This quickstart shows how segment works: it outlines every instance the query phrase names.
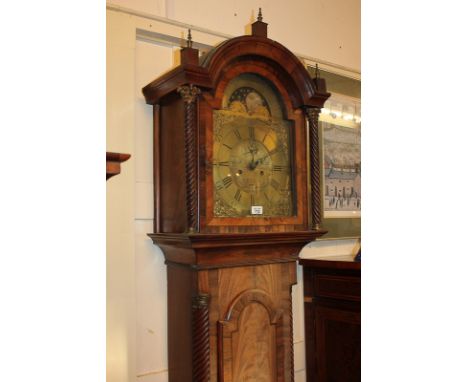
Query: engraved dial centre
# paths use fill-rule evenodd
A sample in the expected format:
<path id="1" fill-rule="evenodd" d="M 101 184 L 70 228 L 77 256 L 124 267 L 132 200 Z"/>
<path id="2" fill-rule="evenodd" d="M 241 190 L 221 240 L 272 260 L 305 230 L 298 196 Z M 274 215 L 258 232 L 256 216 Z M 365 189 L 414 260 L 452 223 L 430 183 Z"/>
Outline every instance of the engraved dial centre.
<path id="1" fill-rule="evenodd" d="M 235 174 L 234 181 L 242 191 L 249 193 L 255 193 L 266 189 L 269 184 L 269 180 L 273 167 L 272 161 L 266 147 L 260 142 L 249 140 L 243 140 L 236 145 L 231 151 L 230 160 L 230 165 L 231 174 Z"/>

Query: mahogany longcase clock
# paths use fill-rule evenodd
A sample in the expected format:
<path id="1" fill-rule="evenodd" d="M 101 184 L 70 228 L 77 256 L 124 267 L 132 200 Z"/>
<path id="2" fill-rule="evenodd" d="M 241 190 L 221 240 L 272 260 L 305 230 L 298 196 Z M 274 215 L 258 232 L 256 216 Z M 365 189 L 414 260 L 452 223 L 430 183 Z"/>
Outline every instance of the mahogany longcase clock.
<path id="1" fill-rule="evenodd" d="M 154 107 L 154 162 L 155 232 L 149 235 L 162 250 L 166 258 L 168 287 L 168 337 L 169 381 L 256 382 L 294 381 L 291 286 L 296 283 L 296 260 L 301 247 L 327 232 L 321 226 L 320 180 L 318 142 L 318 115 L 328 95 L 324 79 L 310 77 L 304 65 L 285 47 L 267 37 L 267 26 L 260 15 L 252 27 L 252 35 L 234 38 L 226 41 L 201 58 L 189 39 L 186 47 L 181 50 L 181 64 L 143 88 L 145 100 Z"/>

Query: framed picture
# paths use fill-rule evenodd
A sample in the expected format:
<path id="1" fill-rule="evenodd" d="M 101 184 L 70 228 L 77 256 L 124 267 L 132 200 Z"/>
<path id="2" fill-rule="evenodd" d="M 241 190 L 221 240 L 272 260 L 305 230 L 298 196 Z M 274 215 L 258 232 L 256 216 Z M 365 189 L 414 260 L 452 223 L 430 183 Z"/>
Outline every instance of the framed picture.
<path id="1" fill-rule="evenodd" d="M 360 104 L 359 100 L 345 100 L 335 97 L 323 108 L 320 122 L 323 182 L 323 191 L 322 195 L 324 218 L 353 218 L 360 217 L 361 207 L 361 152 Z"/>
<path id="2" fill-rule="evenodd" d="M 361 236 L 361 206 L 362 202 L 361 189 L 361 116 L 360 81 L 334 74 L 321 71 L 321 76 L 326 79 L 328 89 L 332 94 L 325 104 L 319 119 L 321 151 L 323 227 L 329 231 L 323 236 L 323 240 L 332 239 L 357 238 Z"/>

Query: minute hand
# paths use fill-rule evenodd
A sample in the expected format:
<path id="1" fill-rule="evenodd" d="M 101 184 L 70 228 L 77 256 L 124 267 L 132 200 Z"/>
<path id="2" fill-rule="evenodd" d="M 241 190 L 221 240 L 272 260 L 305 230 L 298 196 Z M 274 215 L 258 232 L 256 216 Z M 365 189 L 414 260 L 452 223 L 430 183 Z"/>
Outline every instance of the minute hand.
<path id="1" fill-rule="evenodd" d="M 270 157 L 274 154 L 276 154 L 279 150 L 280 149 L 276 148 L 268 152 L 268 154 L 267 154 L 253 162 L 253 168 L 255 169 L 259 164 L 263 164 L 263 161 L 266 159 Z"/>
<path id="2" fill-rule="evenodd" d="M 264 160 L 270 157 L 279 151 L 280 151 L 279 148 L 276 148 L 271 151 L 270 151 L 264 156 L 258 159 L 257 159 L 255 163 L 258 165 L 258 164 L 262 164 Z"/>

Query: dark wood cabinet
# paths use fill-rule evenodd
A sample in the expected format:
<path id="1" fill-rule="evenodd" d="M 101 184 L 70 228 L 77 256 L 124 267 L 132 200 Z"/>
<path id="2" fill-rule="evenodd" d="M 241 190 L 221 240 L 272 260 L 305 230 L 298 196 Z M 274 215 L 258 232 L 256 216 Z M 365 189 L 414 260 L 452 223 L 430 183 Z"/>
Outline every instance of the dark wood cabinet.
<path id="1" fill-rule="evenodd" d="M 360 302 L 361 266 L 360 262 L 355 262 L 352 256 L 341 256 L 316 259 L 300 259 L 299 263 L 303 266 L 305 327 L 306 339 L 306 364 L 307 382 L 355 382 L 360 381 L 360 348 L 361 344 L 360 315 Z"/>

